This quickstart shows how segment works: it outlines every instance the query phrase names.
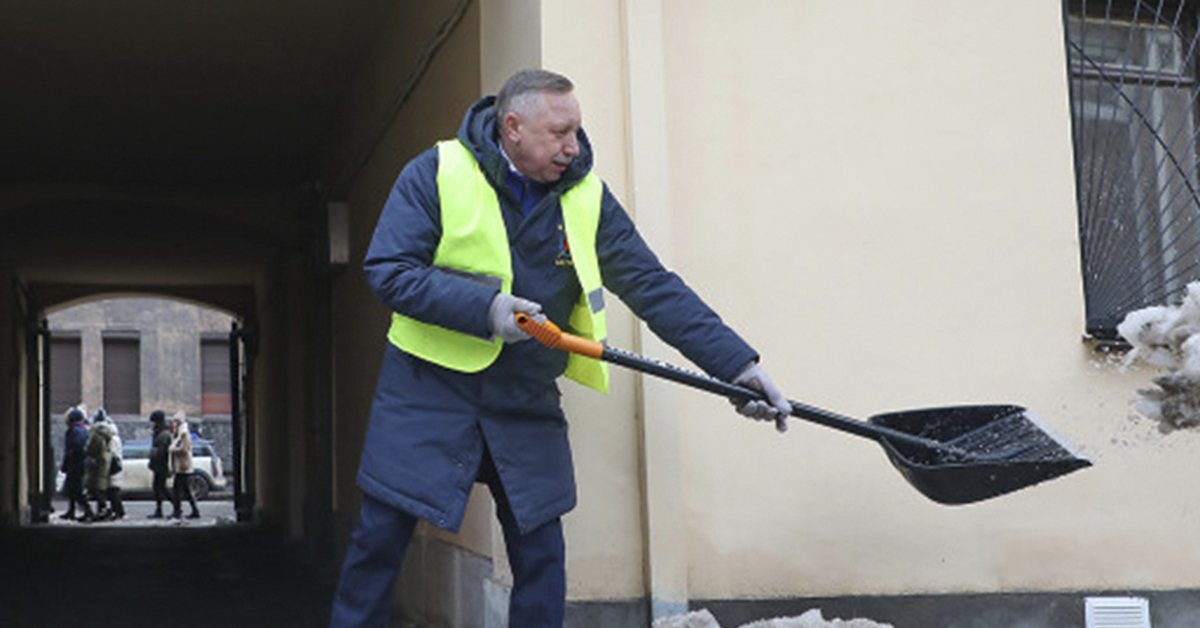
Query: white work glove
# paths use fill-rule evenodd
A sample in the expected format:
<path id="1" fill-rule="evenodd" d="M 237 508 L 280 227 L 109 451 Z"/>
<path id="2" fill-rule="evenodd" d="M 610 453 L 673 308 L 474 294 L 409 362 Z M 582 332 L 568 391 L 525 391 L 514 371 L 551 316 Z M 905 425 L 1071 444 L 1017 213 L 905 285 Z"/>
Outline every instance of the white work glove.
<path id="1" fill-rule="evenodd" d="M 488 327 L 493 336 L 499 337 L 506 343 L 514 343 L 530 339 L 529 334 L 516 324 L 515 314 L 519 312 L 527 314 L 543 324 L 547 318 L 541 314 L 541 304 L 500 292 L 493 298 L 488 311 Z"/>
<path id="2" fill-rule="evenodd" d="M 787 428 L 787 421 L 791 411 L 791 404 L 784 396 L 756 361 L 752 361 L 734 378 L 734 384 L 753 389 L 763 394 L 767 400 L 753 400 L 734 403 L 739 413 L 752 419 L 766 421 L 774 421 L 778 432 L 785 432 Z"/>

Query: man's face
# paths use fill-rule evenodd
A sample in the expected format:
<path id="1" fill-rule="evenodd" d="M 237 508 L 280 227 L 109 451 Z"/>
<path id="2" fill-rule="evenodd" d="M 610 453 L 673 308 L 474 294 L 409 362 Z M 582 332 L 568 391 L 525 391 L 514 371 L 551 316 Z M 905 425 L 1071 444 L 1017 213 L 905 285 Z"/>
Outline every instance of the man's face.
<path id="1" fill-rule="evenodd" d="M 535 107 L 536 113 L 530 118 L 525 118 L 514 112 L 508 113 L 502 123 L 502 137 L 505 151 L 518 171 L 533 180 L 545 183 L 557 181 L 572 161 L 579 153 L 579 146 L 576 134 L 581 124 L 581 111 L 577 99 L 570 93 L 541 92 L 538 97 L 541 107 Z"/>

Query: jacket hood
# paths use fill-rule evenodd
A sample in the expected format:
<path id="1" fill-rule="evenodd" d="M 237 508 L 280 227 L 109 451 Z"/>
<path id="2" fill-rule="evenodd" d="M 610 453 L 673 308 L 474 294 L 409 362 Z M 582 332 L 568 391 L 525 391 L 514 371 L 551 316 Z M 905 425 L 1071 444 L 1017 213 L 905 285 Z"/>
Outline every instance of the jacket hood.
<path id="1" fill-rule="evenodd" d="M 507 165 L 498 145 L 495 112 L 495 96 L 487 96 L 475 103 L 467 112 L 460 127 L 457 138 L 472 151 L 484 173 L 494 186 L 500 189 L 504 188 L 504 176 L 507 171 Z M 577 133 L 580 153 L 567 168 L 559 180 L 550 185 L 550 191 L 561 193 L 571 188 L 590 172 L 593 164 L 593 155 L 589 140 L 584 130 L 580 128 Z"/>

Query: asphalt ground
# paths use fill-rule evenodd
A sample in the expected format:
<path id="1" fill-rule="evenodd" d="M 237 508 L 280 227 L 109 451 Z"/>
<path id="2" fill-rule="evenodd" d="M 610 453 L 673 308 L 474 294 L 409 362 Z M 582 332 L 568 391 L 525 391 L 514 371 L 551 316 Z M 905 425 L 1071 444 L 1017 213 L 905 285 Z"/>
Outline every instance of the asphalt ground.
<path id="1" fill-rule="evenodd" d="M 334 579 L 324 568 L 307 558 L 302 548 L 286 545 L 279 534 L 252 524 L 235 524 L 231 500 L 207 500 L 200 502 L 201 519 L 146 519 L 155 507 L 152 501 L 128 501 L 126 519 L 88 524 L 58 519 L 66 504 L 58 501 L 50 523 L 0 530 L 0 627 L 7 628 L 322 628 L 326 626 Z"/>
<path id="2" fill-rule="evenodd" d="M 176 520 L 168 518 L 173 509 L 169 502 L 163 502 L 164 519 L 152 519 L 147 516 L 155 511 L 155 501 L 146 499 L 123 500 L 127 515 L 122 519 L 84 523 L 79 521 L 62 518 L 66 511 L 66 501 L 58 497 L 53 501 L 54 513 L 47 523 L 53 526 L 112 528 L 131 527 L 139 528 L 150 527 L 204 527 L 237 523 L 233 500 L 227 495 L 215 495 L 198 503 L 200 519 L 188 519 L 191 509 L 188 504 L 184 502 L 182 509 L 183 518 Z M 77 518 L 82 513 L 77 509 L 75 513 Z M 95 502 L 91 503 L 94 512 Z"/>

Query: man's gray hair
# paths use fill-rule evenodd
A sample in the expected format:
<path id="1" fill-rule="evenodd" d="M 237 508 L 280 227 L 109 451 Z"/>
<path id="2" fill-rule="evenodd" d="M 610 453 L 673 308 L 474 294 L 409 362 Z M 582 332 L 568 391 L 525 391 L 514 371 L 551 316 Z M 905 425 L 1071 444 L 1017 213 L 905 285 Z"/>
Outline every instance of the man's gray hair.
<path id="1" fill-rule="evenodd" d="M 538 101 L 535 97 L 546 91 L 563 94 L 573 92 L 574 85 L 567 77 L 547 70 L 537 69 L 525 69 L 517 72 L 508 79 L 497 94 L 496 105 L 496 117 L 498 122 L 511 112 L 515 112 L 523 118 L 532 118 L 537 112 Z"/>

